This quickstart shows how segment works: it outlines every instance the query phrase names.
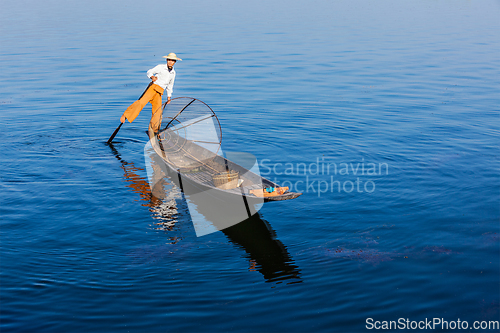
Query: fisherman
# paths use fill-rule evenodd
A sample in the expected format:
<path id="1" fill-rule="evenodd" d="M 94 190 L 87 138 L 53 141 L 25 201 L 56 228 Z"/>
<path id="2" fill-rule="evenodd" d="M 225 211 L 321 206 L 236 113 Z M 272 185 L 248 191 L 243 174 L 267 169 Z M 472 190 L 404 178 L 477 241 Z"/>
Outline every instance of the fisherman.
<path id="1" fill-rule="evenodd" d="M 163 56 L 167 61 L 166 65 L 161 64 L 147 71 L 147 75 L 152 81 L 150 85 L 141 98 L 129 106 L 120 118 L 121 123 L 124 123 L 127 118 L 131 124 L 149 101 L 152 105 L 152 115 L 149 128 L 156 131 L 159 127 L 161 122 L 161 114 L 162 96 L 166 88 L 167 94 L 167 104 L 170 103 L 176 73 L 173 67 L 177 60 L 182 61 L 182 59 L 178 58 L 175 53 L 170 53 L 166 56 Z"/>

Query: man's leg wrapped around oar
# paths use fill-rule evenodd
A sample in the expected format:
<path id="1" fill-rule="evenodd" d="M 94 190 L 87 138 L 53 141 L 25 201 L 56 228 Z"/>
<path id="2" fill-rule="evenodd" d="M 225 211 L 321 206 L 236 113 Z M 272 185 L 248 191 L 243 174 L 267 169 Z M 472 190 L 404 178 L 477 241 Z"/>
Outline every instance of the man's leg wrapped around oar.
<path id="1" fill-rule="evenodd" d="M 129 120 L 130 123 L 134 121 L 139 114 L 148 102 L 152 103 L 152 108 L 153 116 L 161 106 L 161 99 L 164 89 L 159 86 L 153 83 L 146 91 L 143 96 L 128 107 L 124 113 L 125 118 Z"/>
<path id="2" fill-rule="evenodd" d="M 157 132 L 160 128 L 162 119 L 162 102 L 161 95 L 159 95 L 159 97 L 151 100 L 152 108 L 152 114 L 149 127 L 149 130 L 153 130 L 153 132 Z"/>

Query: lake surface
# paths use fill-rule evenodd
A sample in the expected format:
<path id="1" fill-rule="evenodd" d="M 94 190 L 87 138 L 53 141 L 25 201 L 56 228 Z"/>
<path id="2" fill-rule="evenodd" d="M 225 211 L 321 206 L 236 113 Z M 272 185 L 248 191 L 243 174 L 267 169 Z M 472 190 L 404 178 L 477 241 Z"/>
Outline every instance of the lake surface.
<path id="1" fill-rule="evenodd" d="M 498 321 L 500 317 L 500 179 L 499 175 L 500 93 L 500 4 L 496 1 L 359 1 L 314 2 L 256 1 L 248 3 L 189 1 L 170 3 L 163 1 L 30 1 L 5 2 L 0 13 L 0 116 L 1 122 L 0 323 L 2 331 L 95 332 L 297 331 L 366 332 L 368 318 L 378 321 L 441 319 L 447 321 Z M 105 144 L 126 107 L 140 95 L 148 83 L 145 71 L 164 61 L 161 56 L 174 51 L 184 60 L 176 64 L 177 77 L 173 97 L 192 96 L 209 104 L 221 120 L 224 151 L 253 153 L 260 162 L 263 175 L 305 193 L 295 200 L 265 204 L 258 215 L 234 227 L 197 238 L 186 201 L 179 189 L 165 178 L 165 198 L 153 198 L 148 185 L 144 154 L 150 110 L 149 104 L 134 123 L 123 125 L 112 148 Z"/>

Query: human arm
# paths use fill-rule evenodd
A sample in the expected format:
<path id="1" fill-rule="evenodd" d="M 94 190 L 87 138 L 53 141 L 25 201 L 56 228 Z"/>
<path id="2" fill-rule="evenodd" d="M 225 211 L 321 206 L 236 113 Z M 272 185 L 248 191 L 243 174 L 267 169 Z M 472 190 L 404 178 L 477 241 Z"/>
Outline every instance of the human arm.
<path id="1" fill-rule="evenodd" d="M 167 93 L 167 104 L 170 103 L 171 99 L 171 96 L 173 92 L 173 87 L 175 79 L 175 73 L 170 80 L 170 81 L 167 85 L 166 89 Z"/>
<path id="2" fill-rule="evenodd" d="M 157 76 L 154 76 L 158 73 L 159 73 L 160 66 L 158 65 L 153 68 L 147 71 L 147 77 L 149 78 L 154 82 L 158 79 Z"/>

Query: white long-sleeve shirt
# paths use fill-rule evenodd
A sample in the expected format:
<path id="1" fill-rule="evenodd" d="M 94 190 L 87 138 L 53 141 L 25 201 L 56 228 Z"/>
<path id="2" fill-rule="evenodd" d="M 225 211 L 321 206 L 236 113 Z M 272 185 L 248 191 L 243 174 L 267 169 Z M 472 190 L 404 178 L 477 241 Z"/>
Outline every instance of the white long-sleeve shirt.
<path id="1" fill-rule="evenodd" d="M 169 71 L 166 64 L 160 64 L 151 69 L 146 72 L 149 79 L 152 76 L 156 76 L 158 79 L 153 83 L 161 87 L 167 91 L 167 97 L 171 97 L 173 91 L 173 87 L 176 74 L 175 70 L 173 68 Z"/>

